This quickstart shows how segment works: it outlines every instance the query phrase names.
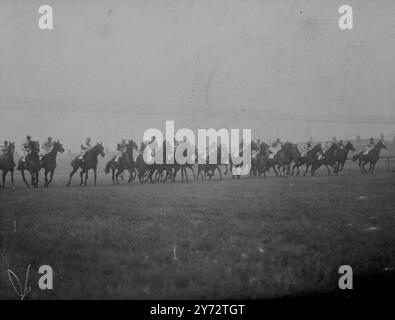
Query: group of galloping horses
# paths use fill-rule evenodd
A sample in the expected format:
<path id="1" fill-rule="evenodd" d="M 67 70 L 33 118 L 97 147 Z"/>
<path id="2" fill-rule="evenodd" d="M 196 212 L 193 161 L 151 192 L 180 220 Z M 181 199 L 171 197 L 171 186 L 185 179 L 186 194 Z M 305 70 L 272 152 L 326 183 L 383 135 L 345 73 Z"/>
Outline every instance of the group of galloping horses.
<path id="1" fill-rule="evenodd" d="M 330 168 L 335 173 L 342 172 L 350 151 L 356 152 L 353 145 L 349 140 L 343 147 L 334 142 L 324 153 L 321 144 L 317 144 L 306 153 L 302 155 L 296 143 L 286 142 L 274 157 L 270 155 L 270 146 L 262 141 L 259 145 L 253 141 L 250 146 L 252 155 L 251 160 L 250 177 L 266 176 L 267 171 L 273 170 L 276 176 L 300 174 L 300 166 L 306 166 L 304 176 L 310 170 L 312 176 L 323 165 L 331 173 Z M 113 184 L 119 184 L 119 177 L 123 178 L 123 172 L 129 172 L 128 182 L 132 181 L 138 176 L 140 183 L 149 181 L 153 183 L 158 182 L 175 181 L 178 172 L 180 172 L 182 181 L 188 181 L 187 169 L 191 171 L 195 179 L 212 179 L 216 170 L 222 180 L 221 166 L 225 166 L 225 174 L 231 171 L 233 178 L 241 177 L 234 175 L 232 170 L 233 164 L 230 156 L 228 164 L 221 164 L 221 148 L 218 146 L 217 157 L 217 164 L 209 164 L 208 157 L 205 164 L 148 164 L 143 160 L 143 152 L 147 144 L 141 142 L 140 149 L 133 139 L 127 143 L 126 150 L 118 160 L 114 157 L 105 165 L 105 173 L 111 173 Z M 17 168 L 21 173 L 23 180 L 27 186 L 38 187 L 40 170 L 44 169 L 44 187 L 48 187 L 52 181 L 56 166 L 57 153 L 64 153 L 63 145 L 57 140 L 49 153 L 40 158 L 37 150 L 33 150 L 24 160 L 20 159 Z M 71 163 L 72 169 L 66 186 L 70 185 L 73 175 L 80 169 L 80 185 L 87 185 L 88 175 L 89 170 L 93 170 L 95 186 L 97 179 L 98 156 L 105 157 L 103 143 L 98 143 L 87 152 L 83 158 L 77 156 Z M 352 160 L 358 162 L 361 172 L 373 174 L 382 149 L 388 148 L 379 140 L 368 154 L 361 152 L 353 156 Z M 16 165 L 14 159 L 15 143 L 10 143 L 6 152 L 0 159 L 0 169 L 2 173 L 2 183 L 0 187 L 4 187 L 7 173 L 10 172 L 12 185 L 14 188 L 14 170 Z M 26 171 L 30 173 L 31 181 L 29 185 L 25 175 Z M 165 141 L 161 150 L 166 154 Z M 369 164 L 368 170 L 364 167 Z"/>

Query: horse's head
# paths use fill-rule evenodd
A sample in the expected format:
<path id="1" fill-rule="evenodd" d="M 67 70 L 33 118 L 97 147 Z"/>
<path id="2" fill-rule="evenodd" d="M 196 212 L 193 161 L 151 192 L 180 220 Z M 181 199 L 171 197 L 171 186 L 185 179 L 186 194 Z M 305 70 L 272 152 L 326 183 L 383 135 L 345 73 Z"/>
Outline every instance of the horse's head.
<path id="1" fill-rule="evenodd" d="M 13 154 L 15 149 L 15 142 L 9 142 L 8 147 L 8 152 L 9 154 Z"/>
<path id="2" fill-rule="evenodd" d="M 352 141 L 347 141 L 346 146 L 345 144 L 345 148 L 347 148 L 347 150 L 351 150 L 351 151 L 355 152 L 355 149 L 354 145 L 350 142 Z"/>
<path id="3" fill-rule="evenodd" d="M 379 140 L 375 146 L 376 149 L 387 149 L 387 147 L 383 142 L 382 140 Z"/>
<path id="4" fill-rule="evenodd" d="M 98 142 L 94 148 L 93 149 L 98 153 L 96 154 L 100 154 L 103 158 L 105 156 L 103 144 L 102 146 L 102 142 L 99 143 Z"/>
<path id="5" fill-rule="evenodd" d="M 54 150 L 57 152 L 63 153 L 65 150 L 63 146 L 58 139 L 54 144 Z"/>

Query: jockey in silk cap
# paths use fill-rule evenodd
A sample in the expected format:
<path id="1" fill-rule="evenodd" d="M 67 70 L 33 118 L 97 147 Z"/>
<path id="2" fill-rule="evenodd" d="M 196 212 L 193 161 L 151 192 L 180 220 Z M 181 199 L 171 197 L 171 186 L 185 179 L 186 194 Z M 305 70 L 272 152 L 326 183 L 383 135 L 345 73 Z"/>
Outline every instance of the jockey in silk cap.
<path id="1" fill-rule="evenodd" d="M 122 139 L 121 143 L 118 143 L 117 146 L 117 152 L 118 152 L 116 157 L 114 161 L 118 163 L 121 156 L 126 152 L 127 148 L 127 144 L 125 139 Z"/>
<path id="2" fill-rule="evenodd" d="M 366 155 L 375 147 L 375 143 L 374 138 L 371 138 L 368 145 L 365 148 L 365 152 L 364 150 L 363 154 Z"/>
<path id="3" fill-rule="evenodd" d="M 281 142 L 280 138 L 277 138 L 272 144 L 270 147 L 270 150 L 271 154 L 269 156 L 270 159 L 273 159 L 282 148 L 283 147 L 283 143 Z"/>
<path id="4" fill-rule="evenodd" d="M 318 155 L 318 160 L 319 160 L 323 159 L 326 152 L 329 148 L 328 147 L 328 142 L 324 142 L 320 144 L 322 145 L 321 146 L 322 152 L 319 152 Z"/>
<path id="5" fill-rule="evenodd" d="M 42 148 L 44 152 L 44 153 L 40 155 L 41 158 L 48 154 L 52 151 L 54 144 L 51 137 L 48 137 L 46 141 L 43 143 Z"/>
<path id="6" fill-rule="evenodd" d="M 0 146 L 0 159 L 1 159 L 5 156 L 8 151 L 9 145 L 9 141 L 5 140 L 4 143 L 4 145 L 2 146 Z"/>
<path id="7" fill-rule="evenodd" d="M 311 141 L 308 141 L 305 146 L 303 146 L 302 154 L 301 155 L 302 157 L 306 157 L 308 152 L 311 150 L 312 150 L 312 146 Z"/>
<path id="8" fill-rule="evenodd" d="M 89 137 L 87 137 L 85 143 L 80 145 L 82 146 L 79 148 L 81 149 L 79 158 L 77 159 L 83 160 L 86 153 L 92 148 L 91 143 L 91 138 Z"/>
<path id="9" fill-rule="evenodd" d="M 341 139 L 338 144 L 338 145 L 341 151 L 344 147 L 344 143 L 342 139 Z"/>
<path id="10" fill-rule="evenodd" d="M 33 151 L 34 147 L 34 142 L 32 140 L 30 135 L 28 135 L 26 136 L 26 140 L 23 144 L 22 147 L 23 155 L 21 160 L 23 161 L 21 162 L 25 162 L 27 156 Z"/>

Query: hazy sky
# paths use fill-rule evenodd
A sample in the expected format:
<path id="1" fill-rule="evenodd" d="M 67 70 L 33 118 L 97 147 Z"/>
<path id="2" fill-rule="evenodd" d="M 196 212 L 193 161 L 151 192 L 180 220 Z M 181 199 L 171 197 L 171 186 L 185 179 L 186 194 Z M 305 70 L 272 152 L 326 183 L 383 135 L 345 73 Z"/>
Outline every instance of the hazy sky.
<path id="1" fill-rule="evenodd" d="M 144 130 L 153 127 L 164 129 L 164 120 L 175 120 L 176 128 L 251 128 L 253 137 L 268 140 L 279 137 L 293 141 L 304 141 L 312 135 L 315 139 L 354 138 L 358 133 L 363 137 L 378 136 L 382 131 L 390 140 L 395 133 L 395 2 L 390 0 L 373 1 L 285 0 L 216 0 L 176 1 L 170 0 L 66 1 L 0 0 L 0 139 L 11 138 L 20 143 L 28 133 L 41 141 L 49 135 L 60 139 L 66 147 L 75 150 L 87 135 L 113 149 L 119 139 L 132 137 L 140 142 Z M 38 7 L 44 4 L 50 4 L 54 11 L 54 30 L 39 30 L 38 25 Z M 343 31 L 338 28 L 338 8 L 344 4 L 352 5 L 354 12 L 354 29 Z"/>

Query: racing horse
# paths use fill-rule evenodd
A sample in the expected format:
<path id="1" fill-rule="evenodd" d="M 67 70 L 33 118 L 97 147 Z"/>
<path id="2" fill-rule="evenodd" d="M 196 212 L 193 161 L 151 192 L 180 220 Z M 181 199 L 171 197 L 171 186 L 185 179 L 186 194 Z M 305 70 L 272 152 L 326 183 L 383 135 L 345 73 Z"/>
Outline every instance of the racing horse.
<path id="1" fill-rule="evenodd" d="M 105 173 L 108 174 L 111 169 L 112 174 L 112 178 L 113 184 L 119 184 L 118 177 L 126 170 L 130 173 L 128 182 L 133 181 L 136 176 L 136 164 L 134 158 L 134 150 L 139 149 L 137 144 L 132 138 L 128 143 L 126 147 L 126 152 L 121 156 L 117 162 L 115 160 L 116 157 L 113 157 L 106 165 L 105 169 Z"/>
<path id="2" fill-rule="evenodd" d="M 347 159 L 349 151 L 351 151 L 355 152 L 355 148 L 353 144 L 349 141 L 348 141 L 344 147 L 345 148 L 337 150 L 334 154 L 334 160 L 337 166 L 336 167 L 335 171 L 336 173 L 342 171 L 344 167 L 344 165 Z"/>
<path id="3" fill-rule="evenodd" d="M 277 166 L 278 171 L 280 172 L 280 168 L 282 168 L 282 175 L 286 174 L 289 175 L 291 171 L 291 166 L 292 162 L 296 162 L 300 155 L 297 145 L 287 141 L 284 144 L 280 151 L 278 152 L 274 158 L 274 160 L 278 163 Z"/>
<path id="4" fill-rule="evenodd" d="M 328 167 L 332 167 L 335 173 L 337 173 L 336 171 L 337 165 L 334 156 L 337 152 L 341 151 L 341 150 L 338 144 L 333 142 L 329 148 L 324 152 L 322 152 L 322 154 L 318 156 L 317 161 L 316 161 L 312 164 L 311 173 L 313 175 L 315 175 L 316 170 L 318 170 L 321 166 L 325 166 L 329 176 L 331 173 L 330 168 Z"/>
<path id="5" fill-rule="evenodd" d="M 51 182 L 52 182 L 54 173 L 57 165 L 56 159 L 59 152 L 62 153 L 65 151 L 62 144 L 61 144 L 58 139 L 54 144 L 52 150 L 47 154 L 43 156 L 40 162 L 42 166 L 40 167 L 44 169 L 44 179 L 45 177 L 44 187 L 48 187 Z M 48 178 L 48 174 L 50 174 L 49 180 Z"/>
<path id="6" fill-rule="evenodd" d="M 25 161 L 22 161 L 22 158 L 19 160 L 17 170 L 21 171 L 22 178 L 28 188 L 29 184 L 26 179 L 25 174 L 24 175 L 25 170 L 29 172 L 31 176 L 31 185 L 35 188 L 39 187 L 38 186 L 39 178 L 39 172 L 41 168 L 41 165 L 38 153 L 39 153 L 39 146 L 38 141 L 34 141 L 33 143 L 33 147 L 29 154 L 26 156 Z"/>
<path id="7" fill-rule="evenodd" d="M 318 160 L 318 154 L 322 152 L 322 148 L 321 144 L 316 144 L 312 149 L 307 152 L 306 156 L 301 156 L 295 161 L 291 174 L 292 176 L 296 167 L 297 171 L 296 175 L 299 175 L 300 171 L 299 172 L 299 167 L 303 165 L 306 165 L 306 169 L 304 173 L 304 177 L 311 166 Z"/>
<path id="8" fill-rule="evenodd" d="M 83 157 L 83 159 L 80 159 L 80 156 L 76 157 L 71 163 L 72 168 L 72 172 L 70 173 L 69 180 L 66 186 L 68 187 L 70 185 L 72 177 L 77 170 L 81 168 L 80 175 L 81 181 L 80 186 L 84 183 L 85 186 L 87 186 L 88 172 L 89 170 L 93 170 L 94 174 L 94 185 L 96 185 L 97 177 L 97 169 L 98 159 L 99 153 L 103 157 L 105 156 L 104 149 L 102 143 L 97 143 L 94 147 L 87 151 Z M 85 173 L 85 180 L 83 180 L 83 176 Z"/>
<path id="9" fill-rule="evenodd" d="M 279 164 L 278 163 L 275 159 L 270 157 L 270 153 L 269 150 L 270 146 L 264 142 L 262 142 L 259 147 L 259 151 L 256 156 L 251 159 L 251 167 L 250 176 L 252 175 L 256 175 L 259 177 L 263 174 L 264 177 L 266 177 L 266 172 L 272 168 L 277 177 L 278 176 L 278 172 L 275 166 Z"/>
<path id="10" fill-rule="evenodd" d="M 353 157 L 352 160 L 354 161 L 358 160 L 359 162 L 358 164 L 360 168 L 361 173 L 369 173 L 373 175 L 375 167 L 380 155 L 381 150 L 384 149 L 388 149 L 380 139 L 369 153 L 365 155 L 363 151 Z M 369 170 L 367 171 L 366 172 L 365 165 L 369 163 Z"/>
<path id="11" fill-rule="evenodd" d="M 12 189 L 13 187 L 14 189 L 14 172 L 15 164 L 13 156 L 14 156 L 15 147 L 15 143 L 13 142 L 9 143 L 8 147 L 4 156 L 0 158 L 0 170 L 2 170 L 2 184 L 0 184 L 0 188 L 3 187 L 4 189 L 5 185 L 5 179 L 8 172 L 10 172 L 11 176 Z"/>

